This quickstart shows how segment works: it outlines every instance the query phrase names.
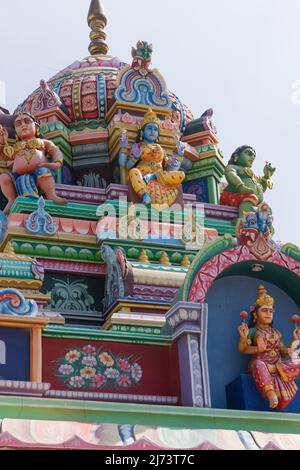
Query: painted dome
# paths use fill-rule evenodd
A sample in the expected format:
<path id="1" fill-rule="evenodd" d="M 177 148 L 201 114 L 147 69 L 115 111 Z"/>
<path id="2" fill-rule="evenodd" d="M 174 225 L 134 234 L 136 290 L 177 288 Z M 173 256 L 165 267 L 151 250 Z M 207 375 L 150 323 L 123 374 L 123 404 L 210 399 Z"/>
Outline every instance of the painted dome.
<path id="1" fill-rule="evenodd" d="M 110 108 L 115 100 L 115 92 L 118 80 L 118 76 L 121 69 L 128 66 L 117 57 L 107 56 L 89 56 L 81 60 L 77 60 L 51 78 L 47 83 L 49 87 L 58 97 L 72 122 L 83 120 L 97 119 L 104 120 L 107 112 Z M 174 93 L 168 91 L 169 97 L 172 103 L 172 109 L 180 115 L 181 126 L 182 130 L 194 118 L 191 112 Z M 39 87 L 17 108 L 16 112 L 25 111 L 35 114 L 38 112 L 38 98 L 41 92 L 41 87 Z"/>
<path id="2" fill-rule="evenodd" d="M 113 101 L 118 73 L 122 66 L 127 65 L 120 61 L 117 57 L 103 56 L 90 56 L 81 60 L 77 60 L 67 67 L 58 73 L 48 81 L 49 88 L 57 94 L 72 121 L 76 121 L 84 119 L 103 119 L 107 111 L 110 107 Z M 27 111 L 35 114 L 37 110 L 36 104 L 36 100 L 42 90 L 38 87 L 17 109 L 17 111 Z"/>

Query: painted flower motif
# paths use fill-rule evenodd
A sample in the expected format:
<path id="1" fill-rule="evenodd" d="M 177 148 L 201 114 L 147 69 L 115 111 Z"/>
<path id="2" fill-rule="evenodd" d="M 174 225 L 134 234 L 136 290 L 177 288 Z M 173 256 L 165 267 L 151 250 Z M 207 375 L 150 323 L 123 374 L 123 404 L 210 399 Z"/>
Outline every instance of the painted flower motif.
<path id="1" fill-rule="evenodd" d="M 131 367 L 131 375 L 132 379 L 136 382 L 139 382 L 141 379 L 143 374 L 142 369 L 140 365 L 136 363 L 134 363 Z"/>
<path id="2" fill-rule="evenodd" d="M 80 373 L 81 377 L 86 378 L 84 379 L 89 379 L 95 376 L 96 374 L 96 368 L 90 367 L 84 367 L 84 368 L 80 370 Z"/>
<path id="3" fill-rule="evenodd" d="M 100 374 L 97 374 L 99 375 L 95 375 L 91 380 L 91 383 L 92 387 L 99 388 L 100 388 L 106 383 L 106 379 L 104 375 Z"/>
<path id="4" fill-rule="evenodd" d="M 129 376 L 124 374 L 122 374 L 117 378 L 117 382 L 119 386 L 126 388 L 130 386 L 131 385 L 131 381 Z"/>
<path id="5" fill-rule="evenodd" d="M 126 372 L 130 372 L 130 368 L 131 368 L 130 364 L 127 360 L 123 359 L 119 359 L 118 362 L 118 367 L 122 370 L 120 371 Z"/>
<path id="6" fill-rule="evenodd" d="M 69 362 L 71 363 L 76 362 L 79 358 L 81 354 L 80 351 L 76 350 L 71 350 L 65 355 L 65 359 Z"/>
<path id="7" fill-rule="evenodd" d="M 70 375 L 73 371 L 74 373 L 74 368 L 69 364 L 63 364 L 59 367 L 58 371 L 63 375 Z"/>
<path id="8" fill-rule="evenodd" d="M 113 387 L 122 388 L 128 388 L 141 381 L 143 374 L 142 368 L 135 360 L 132 356 L 115 356 L 109 352 L 98 349 L 88 344 L 82 348 L 76 347 L 67 351 L 64 358 L 57 359 L 57 378 L 69 388 L 77 389 L 84 388 L 104 389 Z"/>
<path id="9" fill-rule="evenodd" d="M 105 376 L 110 379 L 114 379 L 118 377 L 119 377 L 120 373 L 117 369 L 112 368 L 108 368 L 104 373 Z"/>
<path id="10" fill-rule="evenodd" d="M 110 367 L 114 365 L 114 360 L 111 355 L 106 352 L 102 352 L 99 356 L 99 359 L 105 366 Z"/>
<path id="11" fill-rule="evenodd" d="M 72 388 L 80 388 L 84 386 L 85 382 L 83 378 L 79 376 L 73 376 L 75 377 L 71 377 L 68 383 Z"/>
<path id="12" fill-rule="evenodd" d="M 95 347 L 91 345 L 87 345 L 82 348 L 83 353 L 90 356 L 91 355 L 96 355 L 96 353 L 97 351 Z"/>
<path id="13" fill-rule="evenodd" d="M 82 362 L 81 360 L 82 364 L 83 364 L 87 366 L 96 366 L 97 364 L 97 359 L 93 356 L 85 356 L 84 358 L 83 356 Z"/>

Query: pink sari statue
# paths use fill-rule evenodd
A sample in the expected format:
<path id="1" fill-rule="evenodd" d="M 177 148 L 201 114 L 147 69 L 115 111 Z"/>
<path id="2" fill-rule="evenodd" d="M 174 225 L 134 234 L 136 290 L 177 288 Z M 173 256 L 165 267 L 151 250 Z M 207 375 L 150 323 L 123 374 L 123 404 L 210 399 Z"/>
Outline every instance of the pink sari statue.
<path id="1" fill-rule="evenodd" d="M 268 295 L 264 286 L 260 285 L 255 303 L 252 310 L 252 316 L 249 323 L 249 328 L 245 322 L 237 328 L 240 336 L 238 348 L 241 353 L 253 356 L 249 365 L 249 371 L 252 375 L 255 381 L 257 387 L 263 397 L 269 401 L 270 408 L 275 408 L 282 409 L 288 406 L 293 399 L 297 391 L 297 387 L 294 381 L 300 374 L 300 362 L 292 361 L 291 359 L 283 360 L 283 358 L 293 355 L 293 348 L 284 346 L 281 333 L 272 326 L 274 310 L 274 299 Z M 293 340 L 299 340 L 300 328 L 297 327 L 293 333 Z"/>

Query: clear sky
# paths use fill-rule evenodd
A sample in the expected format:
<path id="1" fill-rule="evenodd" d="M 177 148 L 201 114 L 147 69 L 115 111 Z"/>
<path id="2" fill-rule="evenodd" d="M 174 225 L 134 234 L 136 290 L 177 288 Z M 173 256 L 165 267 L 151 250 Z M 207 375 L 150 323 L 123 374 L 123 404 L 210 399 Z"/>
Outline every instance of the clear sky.
<path id="1" fill-rule="evenodd" d="M 255 170 L 261 174 L 265 161 L 270 161 L 277 169 L 274 178 L 274 189 L 266 194 L 266 200 L 273 208 L 276 234 L 275 239 L 300 245 L 300 225 L 298 199 L 300 184 L 300 31 L 299 27 L 300 11 L 300 0 L 159 0 L 103 0 L 109 23 L 106 30 L 111 55 L 116 55 L 126 62 L 131 62 L 131 48 L 140 39 L 148 40 L 154 46 L 153 67 L 158 68 L 165 78 L 169 88 L 179 96 L 191 109 L 197 118 L 208 108 L 212 106 L 221 147 L 227 160 L 235 148 L 243 144 L 249 144 L 257 150 Z M 0 32 L 0 79 L 6 83 L 6 105 L 11 111 L 38 86 L 41 78 L 48 79 L 58 71 L 75 61 L 88 55 L 89 31 L 86 20 L 90 0 L 16 0 L 9 2 L 2 0 L 0 8 L 1 25 Z"/>

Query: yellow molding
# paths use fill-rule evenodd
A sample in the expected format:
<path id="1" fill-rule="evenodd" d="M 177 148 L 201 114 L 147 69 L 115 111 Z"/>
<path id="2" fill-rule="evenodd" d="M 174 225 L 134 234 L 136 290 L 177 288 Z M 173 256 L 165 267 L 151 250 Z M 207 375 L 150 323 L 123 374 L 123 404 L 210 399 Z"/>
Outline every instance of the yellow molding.
<path id="1" fill-rule="evenodd" d="M 110 319 L 113 324 L 122 324 L 139 325 L 155 327 L 160 327 L 164 326 L 165 322 L 165 318 L 158 314 L 148 315 L 144 315 L 141 313 L 131 314 L 122 316 L 122 314 L 115 313 Z"/>
<path id="2" fill-rule="evenodd" d="M 49 301 L 50 303 L 51 297 L 51 293 L 44 294 L 42 293 L 38 290 L 33 290 L 27 288 L 27 287 L 24 289 L 22 289 L 22 293 L 26 299 L 31 299 L 39 301 Z"/>
<path id="3" fill-rule="evenodd" d="M 46 327 L 49 322 L 50 321 L 46 318 L 36 317 L 12 316 L 10 315 L 0 314 L 0 326 L 3 327 L 10 327 L 26 329 L 34 328 L 38 328 L 42 329 Z"/>
<path id="4" fill-rule="evenodd" d="M 165 324 L 165 318 L 164 313 L 156 313 L 149 314 L 141 312 L 134 312 L 134 310 L 130 313 L 123 313 L 122 311 L 111 313 L 102 327 L 102 329 L 107 330 L 111 329 L 112 325 L 127 325 L 134 326 L 153 327 L 162 328 Z M 163 310 L 168 311 L 169 309 L 169 305 Z"/>
<path id="5" fill-rule="evenodd" d="M 149 110 L 149 106 L 145 105 L 131 103 L 127 103 L 116 101 L 109 110 L 106 116 L 106 121 L 108 122 L 112 119 L 114 115 L 118 113 L 119 110 L 122 110 L 126 112 L 133 112 L 138 114 L 143 115 Z M 151 106 L 152 110 L 158 114 L 167 117 L 170 115 L 170 108 L 163 108 L 159 107 Z"/>
<path id="6" fill-rule="evenodd" d="M 134 282 L 140 284 L 170 287 L 181 287 L 183 284 L 186 274 L 187 273 L 180 273 L 168 271 L 161 271 L 141 269 L 133 268 Z"/>
<path id="7" fill-rule="evenodd" d="M 69 242 L 92 246 L 93 248 L 97 247 L 96 235 L 83 235 L 61 232 L 56 233 L 58 234 L 52 235 L 42 235 L 38 234 L 36 237 L 40 241 L 46 241 Z M 27 232 L 25 228 L 13 227 L 9 227 L 5 237 L 0 247 L 0 251 L 4 250 L 7 243 L 14 237 L 31 238 L 35 237 Z M 22 256 L 21 254 L 16 256 Z"/>
<path id="8" fill-rule="evenodd" d="M 162 304 L 155 304 L 155 305 L 147 303 L 146 301 L 144 302 L 135 303 L 125 302 L 119 301 L 109 313 L 110 316 L 114 314 L 114 313 L 131 312 L 135 310 L 137 308 L 141 308 L 145 310 L 161 310 L 166 312 L 170 309 L 170 305 Z"/>
<path id="9" fill-rule="evenodd" d="M 29 279 L 23 278 L 21 279 L 8 277 L 2 278 L 4 277 L 0 277 L 0 287 L 9 287 L 13 288 L 16 287 L 20 289 L 35 289 L 37 290 L 42 287 L 43 282 L 39 280 Z"/>
<path id="10" fill-rule="evenodd" d="M 224 166 L 224 159 L 222 159 L 219 155 L 217 151 L 213 150 L 211 151 L 201 153 L 203 152 L 200 152 L 199 154 L 200 158 L 199 160 L 205 159 L 206 158 L 215 157 L 220 160 L 223 164 Z"/>

